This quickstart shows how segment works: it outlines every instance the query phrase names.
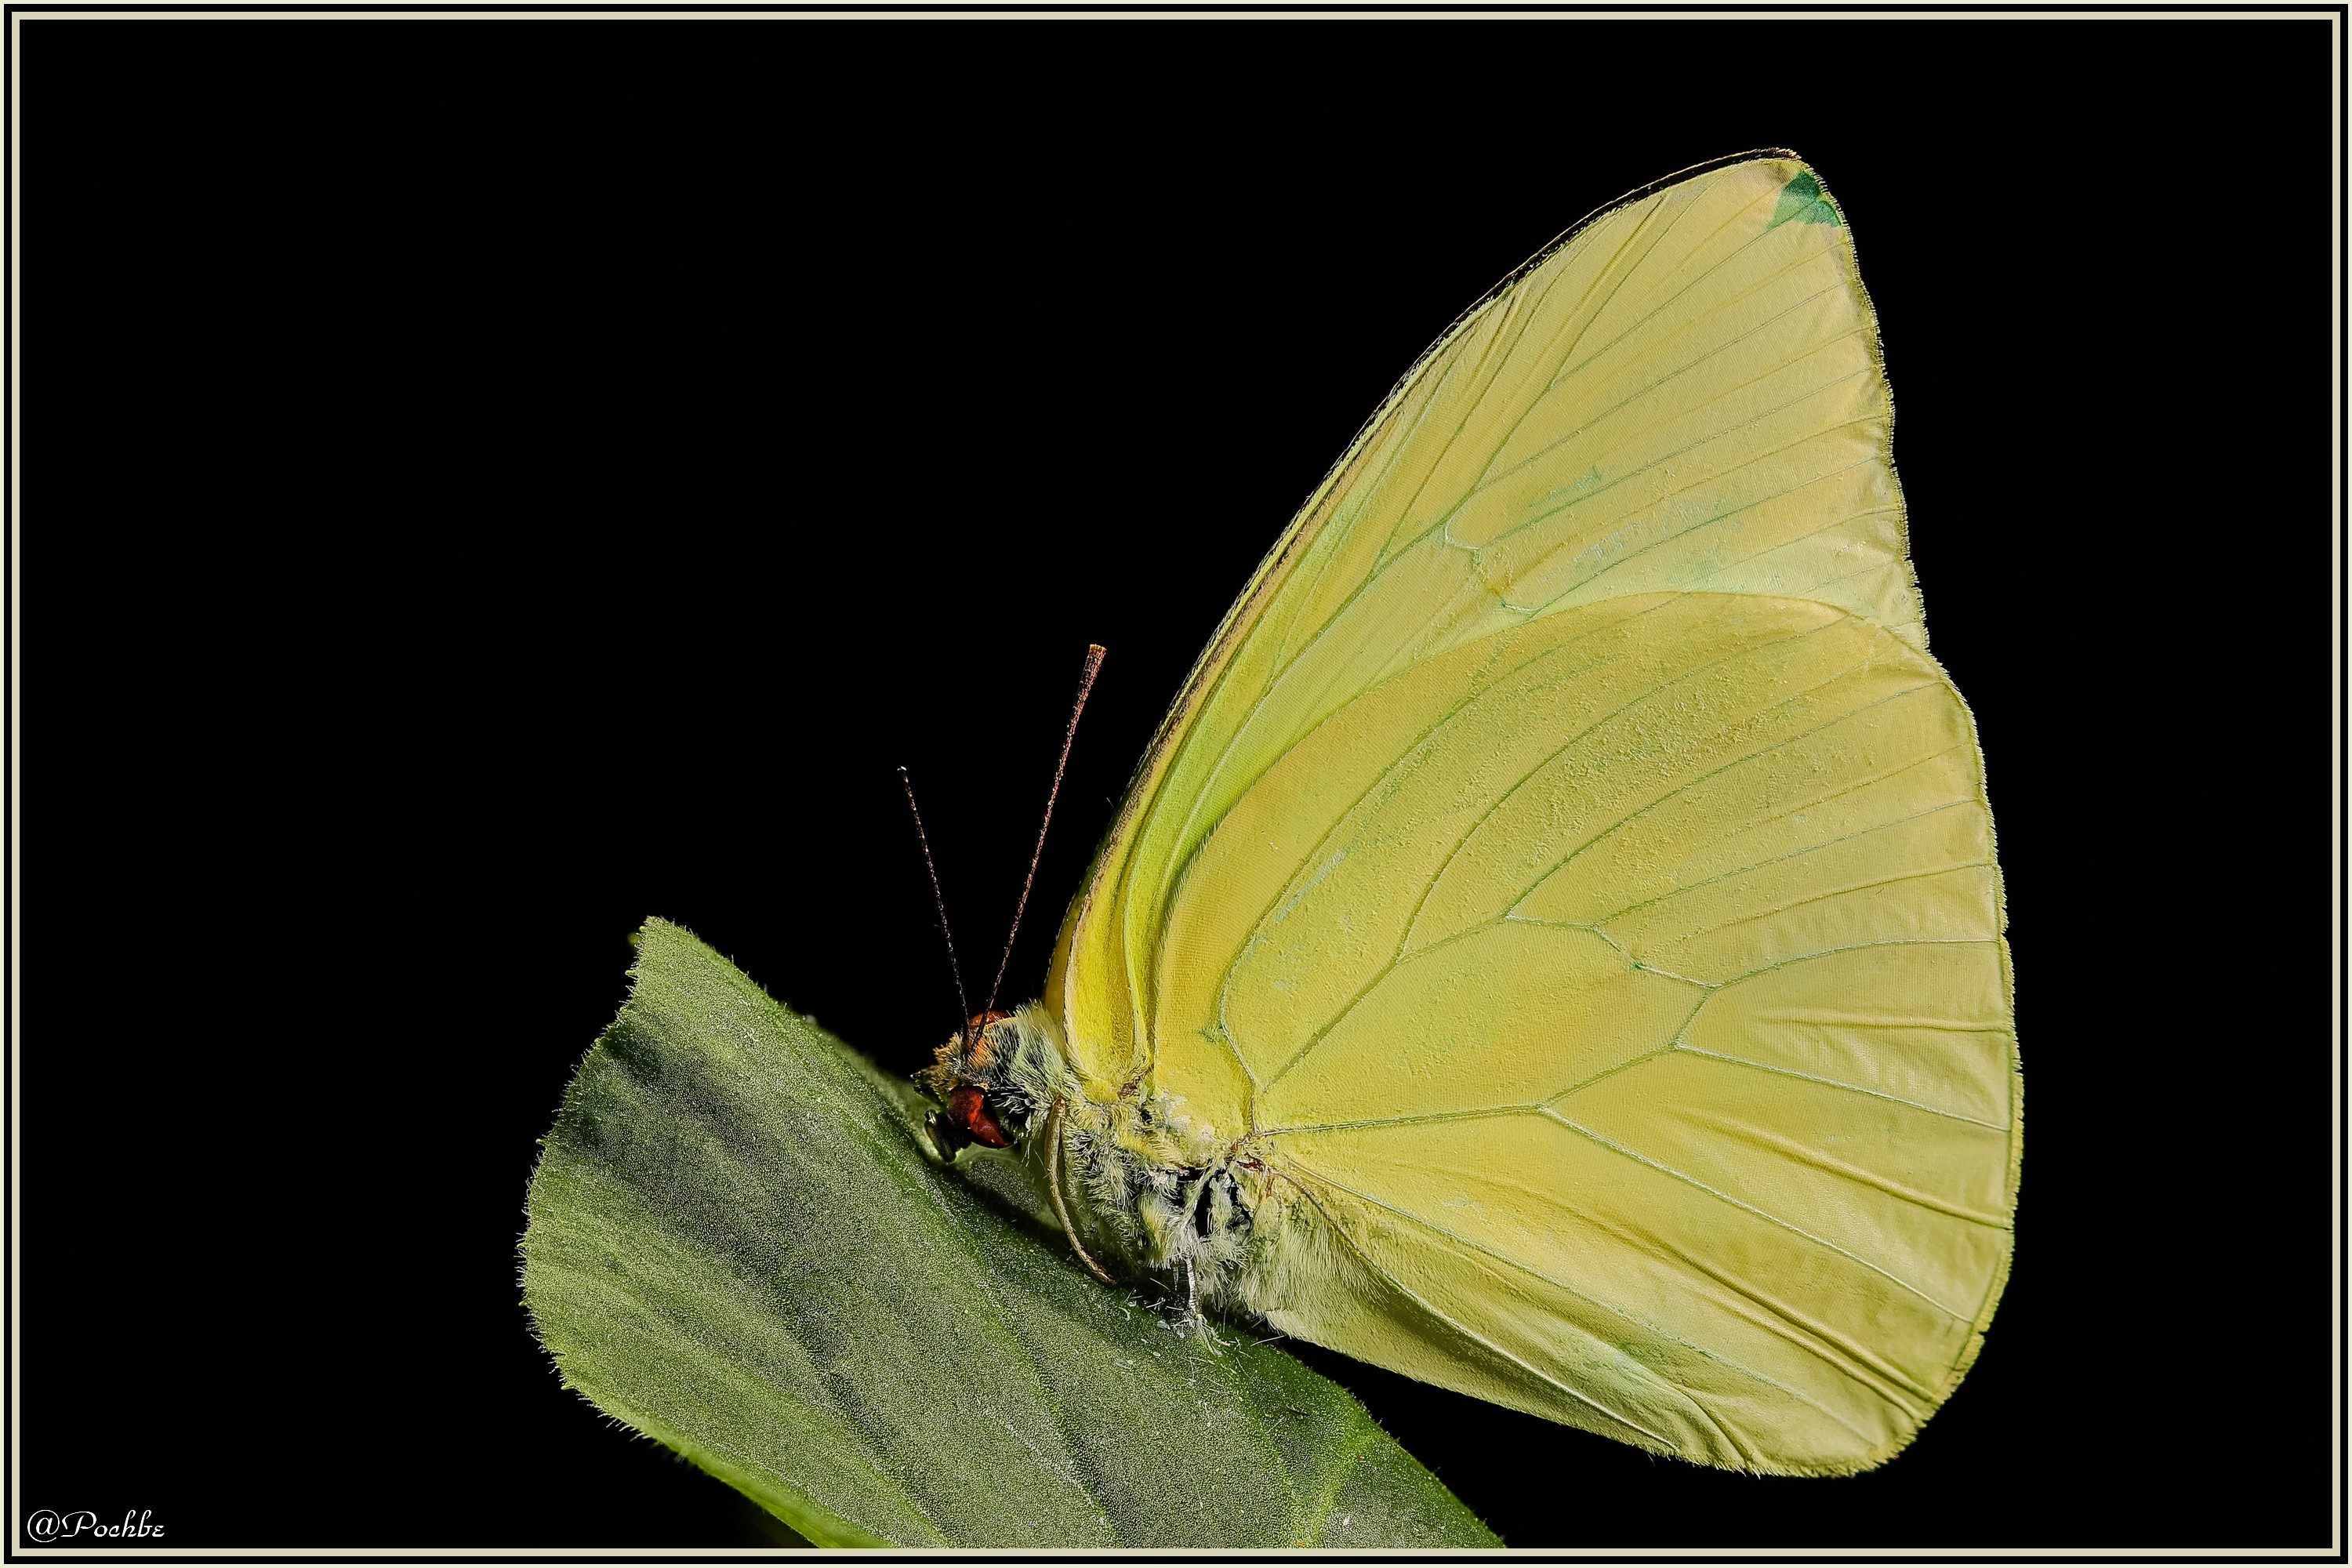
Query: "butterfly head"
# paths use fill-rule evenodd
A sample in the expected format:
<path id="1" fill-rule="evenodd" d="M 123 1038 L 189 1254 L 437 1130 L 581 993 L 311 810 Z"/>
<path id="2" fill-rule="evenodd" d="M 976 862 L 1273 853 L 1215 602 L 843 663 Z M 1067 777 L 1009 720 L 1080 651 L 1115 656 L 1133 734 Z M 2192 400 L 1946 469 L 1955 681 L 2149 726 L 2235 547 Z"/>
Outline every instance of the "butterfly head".
<path id="1" fill-rule="evenodd" d="M 926 1126 L 941 1158 L 951 1162 L 962 1148 L 976 1143 L 988 1148 L 1007 1149 L 1027 1133 L 1038 1115 L 1039 1077 L 1034 1029 L 1015 1014 L 995 1011 L 977 1015 L 937 1050 L 935 1065 L 919 1076 L 942 1107 L 927 1117 Z"/>

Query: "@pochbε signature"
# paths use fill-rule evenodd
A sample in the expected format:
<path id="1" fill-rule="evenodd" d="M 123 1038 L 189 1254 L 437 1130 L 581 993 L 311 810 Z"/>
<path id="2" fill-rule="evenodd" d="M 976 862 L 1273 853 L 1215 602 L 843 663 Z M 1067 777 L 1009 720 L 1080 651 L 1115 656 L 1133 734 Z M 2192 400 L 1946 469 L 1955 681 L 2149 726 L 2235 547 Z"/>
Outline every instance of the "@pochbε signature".
<path id="1" fill-rule="evenodd" d="M 158 1539 L 164 1535 L 164 1527 L 151 1521 L 152 1510 L 126 1510 L 120 1522 L 102 1521 L 93 1510 L 84 1510 L 64 1512 L 45 1509 L 33 1511 L 26 1521 L 26 1533 L 31 1542 L 41 1543 L 77 1540 Z"/>

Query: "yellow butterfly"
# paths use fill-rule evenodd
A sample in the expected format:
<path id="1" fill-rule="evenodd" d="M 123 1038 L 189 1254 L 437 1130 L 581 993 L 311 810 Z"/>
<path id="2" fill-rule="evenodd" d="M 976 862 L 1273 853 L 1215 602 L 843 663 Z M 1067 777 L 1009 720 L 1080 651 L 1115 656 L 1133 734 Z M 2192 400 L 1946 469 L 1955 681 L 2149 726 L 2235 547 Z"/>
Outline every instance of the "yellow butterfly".
<path id="1" fill-rule="evenodd" d="M 1843 213 L 1793 154 L 1766 152 L 1689 171 L 1595 214 L 1470 310 L 1402 380 L 1290 526 L 1224 621 L 1154 741 L 1058 941 L 1044 1000 L 959 1033 L 930 1073 L 956 1137 L 1039 1150 L 1071 1240 L 1097 1273 L 1166 1271 L 1193 1300 L 1258 1314 L 1278 1330 L 1425 1381 L 1700 1463 L 1774 1473 L 1849 1473 L 1893 1456 L 1950 1393 L 1977 1353 L 2008 1269 L 2021 1138 L 2011 990 L 1990 818 L 1970 713 L 1927 647 L 1890 450 L 1891 403 Z"/>

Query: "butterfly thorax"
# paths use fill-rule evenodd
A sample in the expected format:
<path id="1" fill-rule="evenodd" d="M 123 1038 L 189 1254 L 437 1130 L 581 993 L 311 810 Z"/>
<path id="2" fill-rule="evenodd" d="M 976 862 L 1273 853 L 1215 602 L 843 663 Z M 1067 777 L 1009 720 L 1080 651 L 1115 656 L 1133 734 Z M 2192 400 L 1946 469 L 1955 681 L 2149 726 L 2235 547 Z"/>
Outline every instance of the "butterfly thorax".
<path id="1" fill-rule="evenodd" d="M 919 1077 L 944 1108 L 929 1121 L 939 1152 L 950 1161 L 969 1143 L 1020 1148 L 1058 1183 L 1075 1242 L 1109 1257 L 1129 1275 L 1165 1275 L 1186 1300 L 1231 1306 L 1255 1293 L 1244 1289 L 1265 1187 L 1248 1139 L 1235 1140 L 1185 1115 L 1181 1101 L 1134 1082 L 1114 1089 L 1087 1084 L 1070 1066 L 1056 1020 L 1033 1004 L 1010 1014 L 983 1014 L 938 1048 L 936 1064 Z"/>

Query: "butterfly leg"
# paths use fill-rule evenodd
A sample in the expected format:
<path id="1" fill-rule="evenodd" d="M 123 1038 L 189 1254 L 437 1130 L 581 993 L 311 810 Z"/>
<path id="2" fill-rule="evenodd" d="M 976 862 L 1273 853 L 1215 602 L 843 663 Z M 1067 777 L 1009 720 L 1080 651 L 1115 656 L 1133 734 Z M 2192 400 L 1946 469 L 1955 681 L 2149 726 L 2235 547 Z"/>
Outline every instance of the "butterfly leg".
<path id="1" fill-rule="evenodd" d="M 1174 1326 L 1190 1331 L 1212 1353 L 1221 1353 L 1223 1347 L 1209 1320 L 1199 1305 L 1196 1265 L 1192 1258 L 1184 1258 L 1177 1264 L 1183 1279 L 1184 1312 Z"/>
<path id="2" fill-rule="evenodd" d="M 1063 1194 L 1061 1174 L 1063 1148 L 1062 1131 L 1063 1100 L 1056 1098 L 1049 1111 L 1045 1131 L 1048 1189 L 1057 1215 L 1076 1255 L 1092 1274 L 1107 1285 L 1118 1284 L 1090 1256 L 1077 1238 Z"/>

